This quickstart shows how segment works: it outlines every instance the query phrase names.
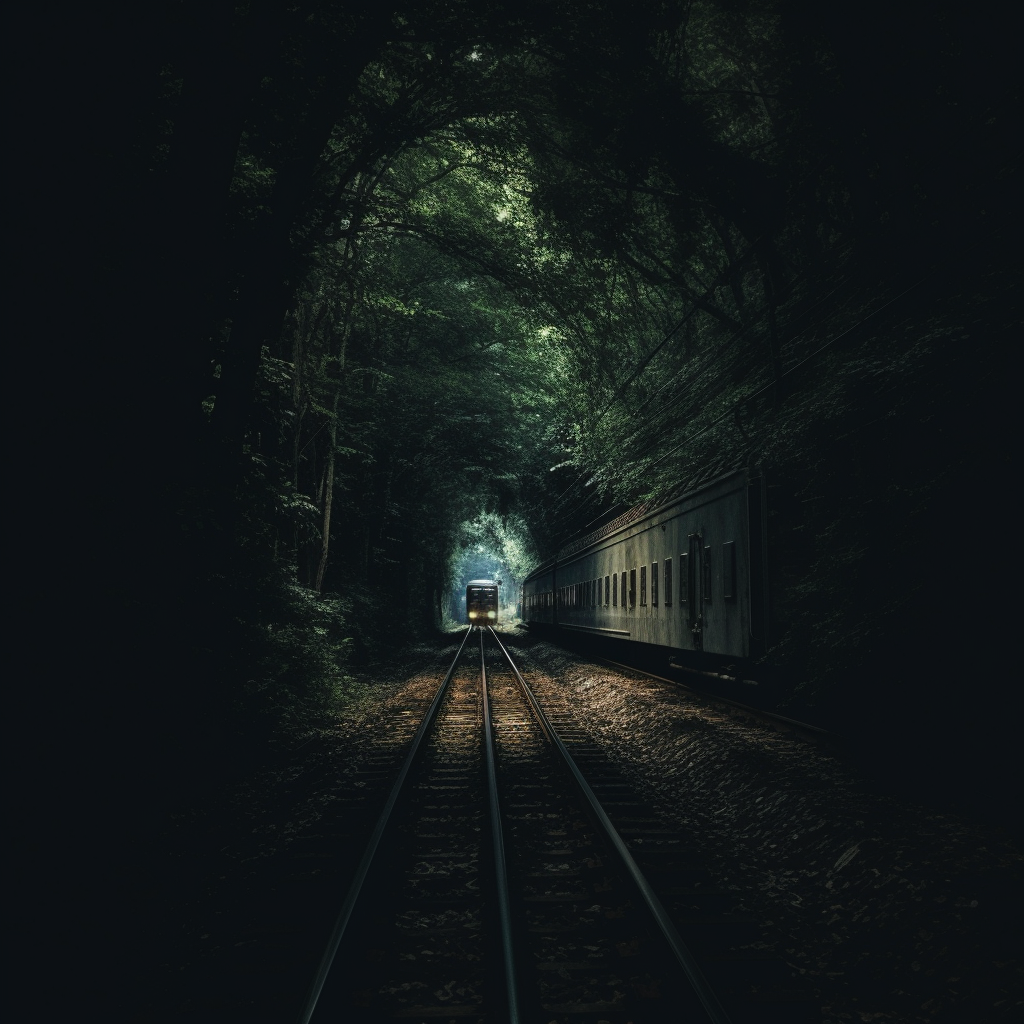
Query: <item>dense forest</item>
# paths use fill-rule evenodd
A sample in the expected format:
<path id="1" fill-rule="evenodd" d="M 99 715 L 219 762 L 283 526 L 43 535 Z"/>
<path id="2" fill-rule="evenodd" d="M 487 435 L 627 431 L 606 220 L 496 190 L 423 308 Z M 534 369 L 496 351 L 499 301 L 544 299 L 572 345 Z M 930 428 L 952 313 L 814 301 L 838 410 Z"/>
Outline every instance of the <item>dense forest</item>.
<path id="1" fill-rule="evenodd" d="M 87 749 L 76 807 L 86 830 L 95 791 L 134 835 L 201 791 L 344 711 L 356 671 L 394 647 L 398 617 L 422 636 L 441 625 L 466 551 L 487 546 L 513 582 L 588 523 L 745 465 L 779 482 L 777 511 L 791 520 L 784 633 L 767 656 L 797 698 L 867 723 L 878 699 L 907 698 L 984 680 L 996 705 L 1006 698 L 1017 543 L 1010 506 L 1017 451 L 1013 352 L 1019 343 L 1019 94 L 1014 35 L 981 5 L 829 5 L 796 0 L 503 0 L 158 2 L 88 6 L 25 36 L 26 218 L 23 370 L 44 394 L 24 399 L 25 479 L 39 501 L 26 568 L 42 662 L 53 669 L 61 741 Z"/>

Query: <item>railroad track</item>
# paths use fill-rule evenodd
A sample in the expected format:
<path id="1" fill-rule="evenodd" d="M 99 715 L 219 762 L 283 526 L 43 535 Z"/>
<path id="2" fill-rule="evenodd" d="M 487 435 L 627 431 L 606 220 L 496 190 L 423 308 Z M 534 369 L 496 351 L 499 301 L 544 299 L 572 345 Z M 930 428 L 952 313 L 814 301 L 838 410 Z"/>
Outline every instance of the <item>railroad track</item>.
<path id="1" fill-rule="evenodd" d="M 303 1023 L 337 1020 L 358 1024 L 390 1020 L 605 1024 L 794 1022 L 816 1019 L 816 1006 L 792 986 L 785 965 L 741 948 L 760 937 L 753 923 L 731 909 L 728 894 L 716 891 L 685 835 L 667 827 L 575 724 L 565 705 L 546 715 L 496 633 L 470 628 L 414 739 L 362 858 L 300 1018 Z"/>

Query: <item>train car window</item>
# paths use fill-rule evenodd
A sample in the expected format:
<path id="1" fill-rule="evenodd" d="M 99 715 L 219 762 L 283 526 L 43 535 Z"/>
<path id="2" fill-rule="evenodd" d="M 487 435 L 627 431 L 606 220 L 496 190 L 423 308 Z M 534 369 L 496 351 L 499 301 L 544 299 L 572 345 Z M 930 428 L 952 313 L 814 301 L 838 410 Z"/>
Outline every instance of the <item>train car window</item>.
<path id="1" fill-rule="evenodd" d="M 624 608 L 627 606 L 627 572 L 622 570 L 620 582 L 621 604 Z"/>
<path id="2" fill-rule="evenodd" d="M 610 576 L 607 574 L 604 578 L 604 604 L 606 608 L 610 603 Z"/>
<path id="3" fill-rule="evenodd" d="M 735 542 L 729 541 L 722 544 L 722 563 L 723 597 L 727 599 L 734 599 L 736 595 L 736 575 Z"/>
<path id="4" fill-rule="evenodd" d="M 618 572 L 612 576 L 612 607 L 618 607 Z"/>
<path id="5" fill-rule="evenodd" d="M 712 599 L 712 583 L 711 560 L 711 545 L 704 546 L 704 563 L 702 567 L 703 589 L 703 600 L 710 603 Z"/>
<path id="6" fill-rule="evenodd" d="M 659 603 L 659 587 L 658 564 L 656 561 L 651 564 L 651 607 L 658 607 Z"/>
<path id="7" fill-rule="evenodd" d="M 666 558 L 664 562 L 664 591 L 665 607 L 672 607 L 673 596 L 672 558 Z"/>
<path id="8" fill-rule="evenodd" d="M 629 570 L 629 605 L 631 609 L 636 606 L 637 596 L 637 571 L 635 567 Z"/>
<path id="9" fill-rule="evenodd" d="M 640 567 L 640 606 L 647 606 L 647 566 L 645 565 Z"/>
<path id="10" fill-rule="evenodd" d="M 688 600 L 688 584 L 689 580 L 688 571 L 688 553 L 681 553 L 679 557 L 679 600 L 681 605 L 685 605 Z"/>

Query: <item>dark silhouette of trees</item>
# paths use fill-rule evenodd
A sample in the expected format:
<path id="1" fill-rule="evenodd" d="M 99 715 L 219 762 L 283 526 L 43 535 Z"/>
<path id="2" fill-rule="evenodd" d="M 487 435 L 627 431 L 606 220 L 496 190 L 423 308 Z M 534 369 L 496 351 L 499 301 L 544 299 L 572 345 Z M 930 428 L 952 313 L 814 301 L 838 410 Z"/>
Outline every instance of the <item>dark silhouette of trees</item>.
<path id="1" fill-rule="evenodd" d="M 994 327 L 965 329 L 970 364 L 1000 365 L 1006 316 L 999 275 L 1014 265 L 1019 202 L 1013 41 L 990 14 L 941 4 L 925 17 L 890 5 L 834 7 L 798 2 L 437 3 L 401 5 L 262 0 L 246 5 L 187 2 L 81 9 L 25 34 L 23 125 L 37 172 L 25 183 L 24 338 L 45 338 L 46 364 L 29 343 L 19 377 L 47 395 L 24 419 L 47 454 L 25 459 L 32 492 L 49 496 L 37 546 L 53 553 L 44 577 L 88 594 L 71 646 L 108 667 L 81 705 L 97 726 L 134 701 L 160 733 L 155 739 L 122 738 L 154 787 L 178 792 L 336 707 L 348 659 L 370 657 L 383 636 L 378 610 L 399 605 L 421 629 L 431 624 L 464 521 L 515 514 L 541 552 L 612 506 L 653 498 L 735 465 L 799 467 L 810 532 L 832 537 L 831 511 L 848 500 L 838 477 L 818 496 L 815 471 L 855 438 L 853 463 L 895 442 L 879 424 L 936 418 L 980 444 L 977 390 L 957 419 L 955 378 L 968 373 L 959 335 L 922 326 L 966 272 Z M 807 582 L 808 604 L 781 658 L 803 666 L 823 627 L 808 609 L 823 593 Z M 952 470 L 932 465 L 900 514 L 916 515 Z M 865 515 L 843 520 L 848 553 L 865 540 Z M 953 322 L 973 300 L 936 312 Z"/>

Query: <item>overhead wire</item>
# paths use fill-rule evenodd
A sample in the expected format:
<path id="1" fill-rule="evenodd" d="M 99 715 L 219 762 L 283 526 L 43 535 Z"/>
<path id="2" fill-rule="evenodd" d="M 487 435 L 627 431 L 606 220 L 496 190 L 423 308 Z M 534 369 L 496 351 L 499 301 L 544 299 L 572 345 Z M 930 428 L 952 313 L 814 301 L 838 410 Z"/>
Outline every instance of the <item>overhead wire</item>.
<path id="1" fill-rule="evenodd" d="M 687 313 L 671 328 L 653 350 L 642 359 L 640 364 L 606 404 L 594 422 L 596 427 L 629 386 L 645 371 L 655 357 L 684 324 L 690 320 L 700 309 L 700 303 L 704 301 L 727 280 L 730 273 L 737 268 L 754 252 L 756 247 L 763 239 L 764 235 L 759 235 L 721 269 L 704 292 L 696 299 L 691 301 L 691 306 Z M 799 194 L 803 185 L 826 163 L 831 154 L 827 151 L 802 177 L 793 190 L 792 196 Z M 570 491 L 576 488 L 587 475 L 587 470 L 580 475 L 552 500 L 556 507 Z M 785 206 L 789 206 L 791 199 L 787 199 Z M 717 359 L 717 354 L 712 357 L 712 363 Z M 744 328 L 740 335 L 744 334 L 748 328 Z M 732 347 L 729 341 L 725 349 Z"/>
<path id="2" fill-rule="evenodd" d="M 672 447 L 644 467 L 645 471 L 650 470 L 734 414 L 741 408 L 777 387 L 779 381 L 791 375 L 890 306 L 925 283 L 937 273 L 940 265 L 932 265 L 927 273 L 878 306 L 851 326 L 843 330 L 755 391 L 731 403 L 727 409 L 713 420 Z M 570 520 L 590 502 L 591 495 L 573 509 L 563 515 Z M 956 255 L 959 260 L 985 241 L 984 237 L 966 249 L 958 250 Z M 656 444 L 656 440 L 640 454 L 646 454 Z M 819 326 L 822 321 L 818 321 L 813 327 Z M 805 333 L 809 328 L 803 329 L 800 333 Z M 829 294 L 834 294 L 840 285 Z"/>
<path id="3" fill-rule="evenodd" d="M 820 346 L 756 391 L 732 403 L 727 410 L 711 422 L 664 453 L 645 468 L 651 469 L 697 438 L 708 432 L 743 406 L 775 388 L 779 381 L 791 375 L 881 312 L 931 279 L 955 258 L 960 263 L 967 254 L 995 235 L 986 235 L 964 249 L 957 249 L 955 255 L 930 267 L 927 273 L 831 339 Z"/>
<path id="4" fill-rule="evenodd" d="M 676 452 L 712 429 L 730 416 L 735 414 L 736 410 L 775 388 L 779 381 L 789 376 L 893 303 L 918 287 L 927 280 L 929 275 L 925 276 L 876 308 L 856 323 L 831 339 L 759 389 L 731 404 L 727 410 L 699 430 L 687 437 L 643 468 L 648 472 Z M 594 491 L 573 509 L 562 516 L 570 521 L 593 499 Z M 653 448 L 653 443 L 639 454 L 645 454 Z M 578 531 L 570 527 L 565 536 Z M 719 393 L 726 388 L 724 386 L 719 389 Z"/>
<path id="5" fill-rule="evenodd" d="M 619 400 L 626 390 L 638 377 L 642 375 L 655 357 L 678 331 L 682 327 L 700 311 L 699 303 L 705 300 L 724 283 L 726 273 L 733 270 L 753 251 L 753 247 L 762 239 L 760 235 L 734 260 L 721 270 L 712 283 L 697 299 L 692 301 L 690 309 L 664 336 L 660 342 L 647 354 L 626 381 L 621 384 L 616 392 L 599 413 L 593 425 L 595 429 L 615 403 Z M 556 504 L 578 485 L 588 473 L 584 471 L 553 500 Z M 716 360 L 722 352 L 711 356 L 711 363 Z"/>

